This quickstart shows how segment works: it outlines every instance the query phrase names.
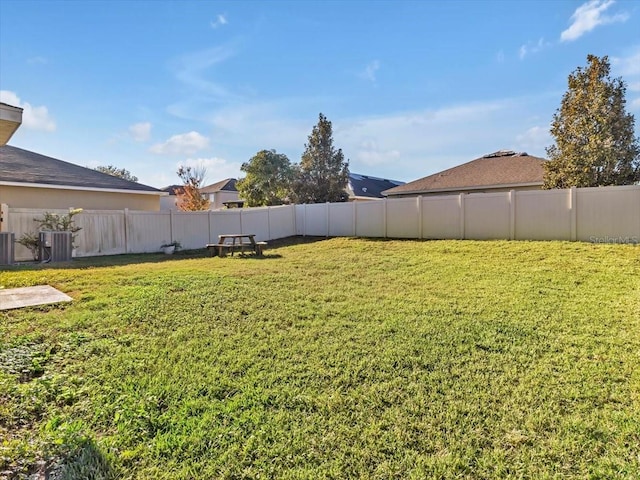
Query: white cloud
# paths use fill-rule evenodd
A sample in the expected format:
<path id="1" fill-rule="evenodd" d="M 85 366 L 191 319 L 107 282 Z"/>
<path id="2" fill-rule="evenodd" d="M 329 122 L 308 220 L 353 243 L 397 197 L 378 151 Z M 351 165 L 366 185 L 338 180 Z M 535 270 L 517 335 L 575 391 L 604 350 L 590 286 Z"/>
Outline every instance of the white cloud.
<path id="1" fill-rule="evenodd" d="M 640 98 L 630 98 L 629 91 L 633 96 L 636 92 L 640 92 L 640 46 L 634 46 L 625 57 L 614 57 L 611 59 L 612 69 L 615 75 L 625 76 L 623 79 L 627 85 L 627 105 L 629 109 L 636 112 L 640 111 Z"/>
<path id="2" fill-rule="evenodd" d="M 549 127 L 535 126 L 525 131 L 524 133 L 516 135 L 516 140 L 515 149 L 524 151 L 531 150 L 537 152 L 544 151 L 545 147 L 551 145 L 553 140 L 549 132 Z"/>
<path id="3" fill-rule="evenodd" d="M 394 149 L 386 150 L 381 149 L 376 141 L 368 139 L 361 143 L 356 153 L 355 158 L 363 164 L 369 166 L 379 165 L 390 162 L 396 159 L 400 158 L 400 152 Z"/>
<path id="4" fill-rule="evenodd" d="M 191 155 L 209 146 L 209 139 L 195 131 L 191 132 L 172 136 L 167 141 L 153 145 L 150 149 L 151 153 L 162 154 L 176 154 Z"/>
<path id="5" fill-rule="evenodd" d="M 226 25 L 228 22 L 226 16 L 222 14 L 218 14 L 216 17 L 216 20 L 210 22 L 210 24 L 211 28 L 216 29 L 221 26 Z"/>
<path id="6" fill-rule="evenodd" d="M 615 3 L 614 0 L 592 0 L 583 4 L 577 8 L 571 17 L 572 23 L 569 27 L 561 33 L 560 41 L 571 41 L 575 40 L 599 26 L 619 22 L 623 22 L 627 20 L 629 16 L 626 12 L 613 15 L 605 15 L 604 13 L 609 7 Z"/>
<path id="7" fill-rule="evenodd" d="M 0 101 L 10 105 L 23 108 L 22 122 L 22 126 L 27 129 L 38 130 L 52 132 L 56 130 L 56 123 L 50 115 L 46 106 L 41 106 L 35 107 L 27 102 L 22 102 L 15 92 L 4 90 L 0 90 Z"/>
<path id="8" fill-rule="evenodd" d="M 239 178 L 241 172 L 240 168 L 242 164 L 234 162 L 230 162 L 222 158 L 216 157 L 211 157 L 209 158 L 190 158 L 185 161 L 178 164 L 176 170 L 181 165 L 193 167 L 202 168 L 206 170 L 204 185 L 205 185 L 229 178 Z"/>
<path id="9" fill-rule="evenodd" d="M 143 122 L 134 124 L 129 127 L 129 134 L 135 141 L 140 142 L 144 142 L 150 139 L 150 135 L 152 126 L 150 122 Z"/>
<path id="10" fill-rule="evenodd" d="M 544 40 L 544 38 L 540 38 L 537 43 L 529 42 L 521 46 L 519 50 L 519 58 L 522 60 L 528 55 L 537 53 L 545 48 L 551 46 L 551 43 Z"/>
<path id="11" fill-rule="evenodd" d="M 640 47 L 636 47 L 635 50 L 625 57 L 614 57 L 611 59 L 612 65 L 615 69 L 618 74 L 626 76 L 640 76 Z"/>
<path id="12" fill-rule="evenodd" d="M 369 81 L 375 84 L 376 78 L 376 73 L 380 68 L 380 63 L 378 60 L 374 60 L 366 66 L 364 70 L 359 73 L 359 77 Z"/>
<path id="13" fill-rule="evenodd" d="M 521 116 L 523 111 L 533 112 L 547 97 L 536 96 L 447 106 L 439 109 L 409 111 L 374 117 L 334 119 L 334 144 L 343 150 L 345 157 L 350 159 L 350 171 L 399 180 L 413 180 L 473 159 L 483 154 L 503 149 L 517 149 L 522 147 L 515 144 L 517 135 L 529 128 L 528 121 Z M 544 156 L 544 144 L 534 147 L 529 141 L 528 154 Z M 526 143 L 523 136 L 521 144 Z"/>
<path id="14" fill-rule="evenodd" d="M 221 63 L 235 55 L 235 49 L 227 45 L 223 45 L 187 54 L 173 61 L 173 69 L 178 80 L 182 82 L 193 91 L 194 94 L 205 94 L 217 101 L 225 100 L 238 99 L 237 95 L 233 94 L 220 84 L 210 80 L 212 76 L 209 70 L 213 67 Z"/>

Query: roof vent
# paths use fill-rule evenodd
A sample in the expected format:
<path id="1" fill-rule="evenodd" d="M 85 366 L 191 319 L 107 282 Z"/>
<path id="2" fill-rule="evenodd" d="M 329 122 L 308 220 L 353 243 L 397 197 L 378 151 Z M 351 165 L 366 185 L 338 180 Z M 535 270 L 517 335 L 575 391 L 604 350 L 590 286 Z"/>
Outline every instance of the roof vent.
<path id="1" fill-rule="evenodd" d="M 499 151 L 487 154 L 482 157 L 483 158 L 493 158 L 498 157 L 513 156 L 517 153 L 511 150 L 499 150 Z"/>

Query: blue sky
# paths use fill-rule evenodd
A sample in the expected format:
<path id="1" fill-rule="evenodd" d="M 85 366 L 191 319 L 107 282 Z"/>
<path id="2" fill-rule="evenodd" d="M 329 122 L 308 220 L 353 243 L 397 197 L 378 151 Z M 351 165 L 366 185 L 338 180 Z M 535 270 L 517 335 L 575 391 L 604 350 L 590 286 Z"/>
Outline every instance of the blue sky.
<path id="1" fill-rule="evenodd" d="M 24 107 L 23 124 L 9 144 L 85 166 L 112 165 L 130 170 L 142 183 L 158 187 L 180 182 L 175 172 L 180 164 L 206 166 L 208 183 L 242 175 L 239 167 L 261 149 L 274 149 L 298 163 L 308 137 L 321 111 L 333 124 L 335 146 L 343 150 L 353 172 L 408 182 L 500 149 L 512 149 L 543 157 L 550 140 L 548 126 L 567 87 L 567 74 L 585 64 L 587 54 L 610 56 L 613 75 L 627 82 L 627 110 L 636 115 L 636 131 L 640 130 L 640 2 L 604 0 L 580 1 L 251 1 L 60 1 L 0 0 L 0 101 Z"/>

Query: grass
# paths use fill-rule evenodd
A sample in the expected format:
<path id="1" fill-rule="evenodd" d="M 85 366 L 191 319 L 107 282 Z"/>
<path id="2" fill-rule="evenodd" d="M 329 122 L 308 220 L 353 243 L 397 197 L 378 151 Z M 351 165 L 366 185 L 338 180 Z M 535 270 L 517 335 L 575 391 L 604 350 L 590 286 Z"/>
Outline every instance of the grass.
<path id="1" fill-rule="evenodd" d="M 23 478 L 35 472 L 53 472 L 59 478 L 158 478 L 413 479 L 436 478 L 634 479 L 640 477 L 640 249 L 631 246 L 552 242 L 382 241 L 343 238 L 320 241 L 290 241 L 271 244 L 264 259 L 249 257 L 206 258 L 202 252 L 78 259 L 70 264 L 16 267 L 0 272 L 0 285 L 8 288 L 48 283 L 74 297 L 73 303 L 0 312 L 0 472 L 10 478 Z"/>

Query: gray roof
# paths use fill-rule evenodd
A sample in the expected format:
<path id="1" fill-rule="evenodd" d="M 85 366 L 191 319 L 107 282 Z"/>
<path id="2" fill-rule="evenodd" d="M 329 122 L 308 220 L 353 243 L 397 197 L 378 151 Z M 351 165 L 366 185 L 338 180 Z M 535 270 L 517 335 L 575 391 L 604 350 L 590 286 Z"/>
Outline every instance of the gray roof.
<path id="1" fill-rule="evenodd" d="M 520 185 L 543 185 L 543 180 L 545 159 L 528 155 L 524 152 L 519 153 L 509 150 L 501 150 L 483 156 L 474 160 L 391 189 L 384 192 L 388 196 L 465 190 L 470 189 L 503 187 L 505 188 Z"/>
<path id="2" fill-rule="evenodd" d="M 354 196 L 358 197 L 379 198 L 384 198 L 382 192 L 404 184 L 404 182 L 353 173 L 349 173 L 349 184 Z"/>
<path id="3" fill-rule="evenodd" d="M 30 184 L 41 184 L 96 189 L 123 190 L 153 192 L 161 193 L 161 191 L 153 187 L 130 181 L 50 157 L 11 146 L 6 145 L 0 147 L 0 182 L 10 182 Z"/>
<path id="4" fill-rule="evenodd" d="M 229 179 L 222 180 L 213 184 L 211 184 L 200 189 L 200 193 L 216 193 L 222 191 L 228 191 L 237 192 L 236 183 L 236 178 L 227 178 Z"/>

